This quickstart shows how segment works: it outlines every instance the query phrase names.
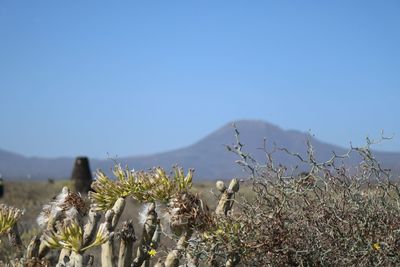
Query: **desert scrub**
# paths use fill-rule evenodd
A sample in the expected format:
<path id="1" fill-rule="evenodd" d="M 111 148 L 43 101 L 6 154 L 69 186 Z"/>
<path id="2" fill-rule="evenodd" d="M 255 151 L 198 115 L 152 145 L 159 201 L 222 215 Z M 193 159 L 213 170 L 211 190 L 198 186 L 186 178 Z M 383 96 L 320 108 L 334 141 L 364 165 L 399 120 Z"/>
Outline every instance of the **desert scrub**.
<path id="1" fill-rule="evenodd" d="M 2 242 L 3 237 L 7 235 L 9 244 L 14 248 L 14 255 L 20 256 L 22 252 L 22 243 L 17 223 L 18 221 L 24 213 L 23 211 L 17 208 L 11 207 L 4 204 L 0 204 L 0 242 Z"/>
<path id="2" fill-rule="evenodd" d="M 12 207 L 8 206 L 4 204 L 0 204 L 0 235 L 2 235 L 10 232 L 10 230 L 14 227 L 16 223 L 24 213 L 22 210 Z"/>
<path id="3" fill-rule="evenodd" d="M 19 209 L 2 206 L 0 219 L 1 233 L 8 234 L 10 242 L 10 250 L 17 246 L 25 249 L 22 253 L 14 254 L 5 259 L 12 266 L 26 266 L 36 261 L 43 262 L 44 266 L 117 266 L 150 266 L 151 260 L 165 261 L 165 266 L 174 266 L 180 262 L 183 254 L 182 248 L 186 248 L 187 240 L 194 229 L 205 228 L 210 217 L 206 206 L 196 193 L 191 192 L 193 171 L 189 170 L 185 175 L 182 168 L 174 167 L 171 173 L 167 173 L 161 168 L 154 168 L 147 172 L 142 171 L 134 172 L 128 169 L 124 169 L 117 165 L 114 170 L 115 179 L 111 179 L 102 172 L 98 170 L 89 198 L 72 191 L 67 187 L 63 187 L 60 193 L 47 204 L 43 205 L 42 210 L 37 218 L 38 230 L 33 235 L 30 241 L 22 245 L 16 224 L 22 213 Z M 145 211 L 138 215 L 131 214 L 131 220 L 123 222 L 120 228 L 118 223 L 129 199 L 146 206 Z M 177 241 L 177 248 L 172 247 L 163 252 L 159 243 L 164 230 L 168 232 L 171 239 Z M 138 243 L 134 245 L 136 238 L 132 220 L 136 217 L 143 217 L 141 236 Z M 100 257 L 94 258 L 90 251 L 97 247 L 101 250 Z M 174 264 L 170 265 L 171 259 Z M 103 222 L 99 221 L 104 218 Z"/>
<path id="4" fill-rule="evenodd" d="M 51 184 L 46 181 L 31 182 L 27 183 L 26 181 L 11 181 L 5 180 L 4 185 L 7 191 L 1 200 L 1 202 L 7 205 L 11 205 L 25 211 L 22 217 L 17 222 L 22 243 L 26 246 L 35 235 L 39 233 L 39 230 L 36 224 L 36 219 L 41 209 L 41 205 L 49 201 L 49 196 L 55 195 L 57 191 L 61 190 L 62 186 L 68 184 L 68 182 L 62 181 Z M 15 247 L 7 241 L 8 234 L 1 236 L 3 242 L 0 243 L 0 260 L 7 262 L 13 259 L 17 256 Z"/>
<path id="5" fill-rule="evenodd" d="M 233 216 L 225 217 L 226 222 L 219 220 L 216 229 L 204 236 L 205 249 L 210 248 L 208 253 L 213 253 L 225 262 L 232 255 L 246 266 L 396 266 L 400 264 L 400 191 L 398 185 L 391 176 L 389 170 L 385 170 L 375 159 L 370 150 L 371 141 L 367 139 L 367 146 L 361 148 L 351 147 L 345 155 L 334 155 L 326 162 L 317 162 L 312 145 L 307 142 L 308 150 L 307 155 L 300 155 L 275 147 L 270 151 L 265 148 L 266 162 L 260 163 L 243 150 L 239 138 L 239 133 L 236 129 L 237 143 L 227 148 L 239 156 L 238 163 L 249 172 L 253 190 L 256 195 L 254 199 L 241 199 L 237 203 L 238 209 Z M 289 168 L 273 162 L 273 155 L 278 151 L 291 154 L 299 160 L 299 167 Z M 361 160 L 360 164 L 351 169 L 344 162 L 352 153 L 358 155 Z"/>
<path id="6" fill-rule="evenodd" d="M 154 168 L 148 172 L 140 171 L 132 171 L 127 168 L 123 169 L 120 165 L 116 165 L 113 172 L 116 178 L 115 180 L 112 180 L 101 171 L 97 171 L 96 179 L 92 184 L 92 188 L 95 192 L 90 192 L 90 197 L 93 202 L 97 210 L 103 211 L 112 207 L 118 198 L 123 198 L 130 197 L 140 202 L 153 202 L 155 201 L 166 202 L 171 198 L 173 194 L 189 190 L 192 185 L 193 170 L 190 170 L 185 176 L 182 168 L 174 167 L 173 172 L 173 177 L 171 177 L 161 168 Z"/>
<path id="7" fill-rule="evenodd" d="M 264 146 L 266 162 L 260 163 L 244 150 L 239 138 L 239 132 L 236 128 L 236 143 L 226 148 L 238 156 L 238 162 L 248 174 L 248 179 L 233 179 L 228 183 L 217 181 L 214 203 L 206 203 L 192 187 L 193 171 L 184 172 L 182 168 L 175 167 L 170 173 L 159 167 L 144 171 L 135 171 L 116 165 L 114 171 L 115 178 L 108 177 L 105 173 L 98 171 L 89 198 L 71 191 L 66 187 L 49 203 L 44 206 L 37 220 L 40 227 L 29 243 L 16 245 L 25 249 L 22 259 L 14 260 L 11 266 L 29 266 L 27 262 L 49 266 L 164 266 L 168 267 L 187 266 L 343 266 L 400 266 L 400 189 L 391 174 L 376 161 L 370 150 L 371 141 L 367 140 L 367 147 L 351 147 L 345 155 L 332 154 L 331 158 L 323 162 L 317 160 L 311 143 L 307 143 L 307 153 L 303 155 L 291 152 L 283 148 L 273 147 L 269 150 Z M 20 210 L 6 207 L 3 214 L 15 214 L 1 218 L 15 218 L 4 222 L 4 241 L 18 240 L 18 231 L 13 231 L 24 219 Z M 298 166 L 287 166 L 274 162 L 274 155 L 279 152 L 289 154 L 298 160 Z M 123 211 L 133 202 L 142 205 L 141 211 L 133 213 Z M 350 167 L 345 160 L 353 154 L 360 158 L 360 164 Z M 139 217 L 141 222 L 140 227 L 133 224 Z M 246 188 L 246 195 L 241 195 L 242 187 Z M 211 211 L 207 204 L 216 208 Z"/>

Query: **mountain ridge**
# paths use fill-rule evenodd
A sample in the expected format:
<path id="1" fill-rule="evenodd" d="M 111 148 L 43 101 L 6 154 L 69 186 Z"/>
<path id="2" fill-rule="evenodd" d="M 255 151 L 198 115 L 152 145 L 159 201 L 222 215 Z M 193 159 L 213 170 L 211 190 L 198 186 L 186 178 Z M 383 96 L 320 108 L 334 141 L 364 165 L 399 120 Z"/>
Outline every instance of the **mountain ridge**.
<path id="1" fill-rule="evenodd" d="M 155 154 L 123 157 L 116 159 L 121 165 L 136 169 L 147 169 L 155 166 L 159 166 L 169 169 L 176 164 L 188 168 L 195 168 L 198 179 L 208 179 L 227 178 L 244 175 L 240 167 L 233 162 L 238 158 L 232 153 L 227 151 L 224 145 L 232 145 L 235 141 L 234 131 L 232 124 L 234 123 L 239 131 L 241 142 L 246 146 L 243 148 L 262 161 L 266 155 L 258 148 L 262 147 L 265 137 L 267 146 L 271 148 L 275 142 L 280 147 L 285 147 L 290 151 L 306 155 L 306 140 L 310 139 L 319 160 L 325 160 L 331 157 L 333 150 L 338 154 L 344 154 L 347 149 L 321 141 L 306 133 L 296 130 L 284 130 L 278 126 L 261 120 L 240 120 L 226 124 L 190 145 L 180 148 Z M 0 149 L 0 172 L 4 178 L 19 179 L 29 176 L 33 179 L 60 178 L 68 178 L 72 170 L 74 158 L 66 157 L 49 158 L 35 157 L 27 157 L 13 152 Z M 396 173 L 400 173 L 400 152 L 388 152 L 374 151 L 374 155 L 387 167 L 392 169 Z M 101 169 L 109 173 L 114 164 L 114 160 L 102 160 L 92 158 L 90 162 L 92 170 Z M 277 153 L 274 159 L 280 163 L 291 166 L 297 163 L 285 153 Z M 354 164 L 361 158 L 355 157 L 348 162 Z"/>

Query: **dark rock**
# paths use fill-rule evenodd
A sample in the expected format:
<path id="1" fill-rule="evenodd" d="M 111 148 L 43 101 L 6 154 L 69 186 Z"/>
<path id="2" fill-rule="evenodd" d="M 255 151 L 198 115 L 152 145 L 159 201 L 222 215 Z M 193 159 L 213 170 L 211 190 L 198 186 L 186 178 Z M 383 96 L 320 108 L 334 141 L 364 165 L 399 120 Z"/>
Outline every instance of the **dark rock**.
<path id="1" fill-rule="evenodd" d="M 91 188 L 92 178 L 92 176 L 89 164 L 89 159 L 86 157 L 77 157 L 75 161 L 74 167 L 72 172 L 71 179 L 73 182 L 75 189 L 76 192 L 84 193 L 85 194 L 89 192 Z"/>
<path id="2" fill-rule="evenodd" d="M 3 180 L 0 176 L 0 198 L 2 198 L 4 194 L 4 185 Z"/>

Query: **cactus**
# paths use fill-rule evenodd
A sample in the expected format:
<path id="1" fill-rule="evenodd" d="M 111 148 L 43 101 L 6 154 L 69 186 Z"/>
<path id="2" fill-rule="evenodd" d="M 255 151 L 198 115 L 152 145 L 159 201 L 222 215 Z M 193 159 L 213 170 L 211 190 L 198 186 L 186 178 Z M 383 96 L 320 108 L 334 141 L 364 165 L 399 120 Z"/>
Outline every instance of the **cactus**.
<path id="1" fill-rule="evenodd" d="M 125 221 L 122 226 L 122 228 L 120 232 L 120 246 L 118 260 L 118 267 L 126 267 L 131 265 L 132 259 L 133 244 L 136 240 L 135 233 L 132 220 L 128 221 Z"/>
<path id="2" fill-rule="evenodd" d="M 227 216 L 228 212 L 231 210 L 233 203 L 233 198 L 235 194 L 239 191 L 239 183 L 237 179 L 232 179 L 230 183 L 228 188 L 226 188 L 222 181 L 218 181 L 216 184 L 217 189 L 221 192 L 220 200 L 216 209 L 216 214 L 219 215 L 223 215 Z"/>
<path id="3" fill-rule="evenodd" d="M 175 167 L 170 177 L 162 168 L 155 168 L 147 172 L 133 172 L 118 165 L 114 168 L 115 180 L 110 179 L 101 171 L 97 172 L 96 179 L 92 185 L 93 191 L 88 194 L 90 204 L 85 200 L 85 196 L 74 192 L 65 186 L 61 191 L 49 204 L 45 205 L 37 219 L 41 232 L 33 237 L 29 243 L 24 253 L 16 254 L 19 259 L 12 262 L 13 266 L 25 266 L 27 261 L 34 262 L 43 261 L 45 256 L 51 251 L 57 251 L 57 267 L 71 267 L 92 266 L 94 258 L 88 253 L 93 247 L 101 246 L 101 261 L 100 265 L 104 267 L 151 266 L 152 257 L 156 255 L 164 227 L 170 228 L 176 238 L 176 245 L 165 258 L 159 258 L 154 266 L 178 267 L 183 258 L 191 259 L 189 266 L 199 266 L 199 257 L 194 257 L 188 248 L 191 237 L 205 231 L 213 224 L 215 219 L 198 195 L 191 192 L 193 170 L 184 175 L 182 168 Z M 124 222 L 118 231 L 118 223 L 125 206 L 126 198 L 131 198 L 140 203 L 144 203 L 146 208 L 143 225 L 142 234 L 135 255 L 133 251 L 133 245 L 136 240 L 132 220 Z M 13 246 L 19 249 L 23 247 L 19 236 L 17 222 L 23 214 L 22 210 L 0 205 L 0 233 L 9 234 L 9 239 Z M 234 182 L 223 192 L 219 205 L 225 214 L 232 206 L 231 201 L 238 188 Z M 167 225 L 163 226 L 158 212 L 163 213 L 163 221 L 166 217 Z M 114 246 L 118 237 L 120 245 Z M 102 212 L 104 216 L 104 221 L 100 222 Z"/>
<path id="4" fill-rule="evenodd" d="M 158 214 L 156 212 L 156 205 L 153 203 L 149 205 L 145 222 L 143 226 L 142 237 L 139 245 L 137 251 L 136 258 L 133 260 L 132 267 L 137 267 L 142 266 L 143 263 L 151 257 L 149 253 L 152 249 L 151 244 L 153 240 L 153 237 L 156 231 L 158 218 Z"/>

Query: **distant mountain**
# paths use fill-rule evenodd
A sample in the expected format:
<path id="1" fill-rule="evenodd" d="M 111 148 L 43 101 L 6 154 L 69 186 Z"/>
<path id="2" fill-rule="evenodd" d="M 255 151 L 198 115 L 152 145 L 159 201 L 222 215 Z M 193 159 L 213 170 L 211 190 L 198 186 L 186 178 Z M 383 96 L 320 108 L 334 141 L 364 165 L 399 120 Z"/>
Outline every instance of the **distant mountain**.
<path id="1" fill-rule="evenodd" d="M 68 177 L 72 170 L 73 158 L 56 158 L 52 159 L 48 158 L 32 157 L 27 157 L 14 153 L 0 149 L 0 173 L 3 177 L 10 178 L 26 178 L 28 177 L 37 179 L 38 178 L 46 178 L 55 177 L 59 178 L 64 177 Z"/>
<path id="2" fill-rule="evenodd" d="M 231 122 L 194 144 L 184 148 L 162 153 L 146 156 L 140 156 L 126 157 L 117 159 L 123 166 L 127 165 L 131 168 L 140 169 L 147 169 L 155 166 L 159 166 L 169 169 L 175 164 L 188 168 L 195 168 L 198 179 L 207 179 L 226 178 L 244 175 L 240 167 L 233 162 L 238 158 L 231 152 L 227 151 L 224 145 L 230 145 L 235 142 L 234 131 Z M 310 139 L 319 160 L 327 160 L 332 154 L 332 150 L 341 155 L 347 151 L 343 148 L 325 143 L 311 137 L 306 133 L 292 130 L 286 131 L 274 125 L 262 121 L 242 120 L 235 123 L 240 132 L 240 138 L 246 150 L 262 161 L 266 157 L 260 149 L 263 145 L 264 138 L 266 138 L 267 147 L 272 148 L 273 142 L 279 147 L 284 147 L 291 151 L 306 155 L 306 141 Z M 49 178 L 68 178 L 71 174 L 74 158 L 58 158 L 54 159 L 34 157 L 25 157 L 11 152 L 0 150 L 0 173 L 6 178 L 25 178 L 29 175 L 32 179 Z M 400 153 L 390 152 L 376 152 L 375 155 L 387 168 L 391 168 L 396 174 L 400 173 Z M 99 169 L 110 171 L 114 163 L 112 160 L 106 160 L 90 159 L 92 170 Z M 293 158 L 284 153 L 277 153 L 273 156 L 277 162 L 290 166 L 298 163 Z M 346 163 L 353 164 L 360 160 L 356 155 Z"/>

